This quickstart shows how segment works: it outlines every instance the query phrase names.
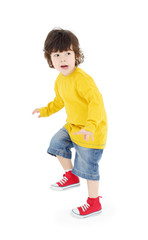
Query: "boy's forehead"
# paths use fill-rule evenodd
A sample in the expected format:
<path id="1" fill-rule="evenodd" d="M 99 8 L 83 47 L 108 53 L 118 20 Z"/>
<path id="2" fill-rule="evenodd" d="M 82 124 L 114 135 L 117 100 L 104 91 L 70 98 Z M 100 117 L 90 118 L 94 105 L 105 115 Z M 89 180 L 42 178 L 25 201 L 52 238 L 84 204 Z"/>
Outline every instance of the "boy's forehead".
<path id="1" fill-rule="evenodd" d="M 54 49 L 53 48 L 52 53 L 59 52 L 73 51 L 73 46 L 71 44 L 70 48 L 64 49 L 62 51 L 59 49 Z"/>

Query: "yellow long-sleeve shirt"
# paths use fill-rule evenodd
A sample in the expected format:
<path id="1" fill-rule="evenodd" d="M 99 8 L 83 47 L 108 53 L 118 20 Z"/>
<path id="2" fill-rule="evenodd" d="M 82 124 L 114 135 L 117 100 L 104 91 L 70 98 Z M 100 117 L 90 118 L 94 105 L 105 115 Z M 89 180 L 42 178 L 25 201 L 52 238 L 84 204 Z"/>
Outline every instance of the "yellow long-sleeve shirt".
<path id="1" fill-rule="evenodd" d="M 47 117 L 63 108 L 64 106 L 67 114 L 66 124 L 64 126 L 69 133 L 71 140 L 78 145 L 83 146 L 81 147 L 100 149 L 104 149 L 106 143 L 107 135 L 107 118 L 102 97 L 93 79 L 86 73 L 80 68 L 76 68 L 70 75 L 66 76 L 60 73 L 57 78 L 55 82 L 55 93 L 56 95 L 53 101 L 48 104 L 47 107 L 40 108 L 40 113 L 41 117 Z M 83 135 L 74 135 L 74 133 L 80 131 L 78 130 L 84 129 L 93 133 L 94 137 L 94 142 L 89 136 L 89 142 L 85 141 Z"/>

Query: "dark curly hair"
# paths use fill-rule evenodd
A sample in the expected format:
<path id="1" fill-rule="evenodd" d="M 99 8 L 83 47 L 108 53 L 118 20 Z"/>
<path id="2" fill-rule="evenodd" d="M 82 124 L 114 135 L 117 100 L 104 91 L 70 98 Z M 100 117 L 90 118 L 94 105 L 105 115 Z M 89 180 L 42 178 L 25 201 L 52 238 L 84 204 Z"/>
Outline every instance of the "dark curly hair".
<path id="1" fill-rule="evenodd" d="M 48 63 L 50 68 L 54 68 L 54 67 L 51 60 L 51 56 L 50 56 L 52 52 L 56 52 L 58 51 L 63 52 L 61 51 L 73 50 L 75 53 L 75 57 L 76 61 L 75 62 L 75 66 L 77 66 L 84 61 L 84 56 L 79 46 L 79 42 L 77 37 L 70 31 L 68 30 L 64 30 L 60 28 L 58 29 L 54 29 L 48 33 L 47 37 L 44 44 L 44 50 L 43 48 L 44 53 L 44 57 L 45 57 Z M 72 49 L 71 48 L 72 46 Z"/>

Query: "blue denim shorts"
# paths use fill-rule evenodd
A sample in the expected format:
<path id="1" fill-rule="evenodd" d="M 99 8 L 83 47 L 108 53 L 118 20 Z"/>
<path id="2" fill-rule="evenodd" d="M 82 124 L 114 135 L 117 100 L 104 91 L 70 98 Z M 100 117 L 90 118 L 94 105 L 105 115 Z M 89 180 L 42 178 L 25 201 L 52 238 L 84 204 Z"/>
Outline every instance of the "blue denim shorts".
<path id="1" fill-rule="evenodd" d="M 59 156 L 70 159 L 72 158 L 72 153 L 71 148 L 75 147 L 74 148 L 75 150 L 74 167 L 72 170 L 73 174 L 74 174 L 85 179 L 92 180 L 100 180 L 99 169 L 99 162 L 101 158 L 103 151 L 103 149 L 95 149 L 82 147 L 72 142 L 68 132 L 65 127 L 62 127 L 52 138 L 49 147 L 47 151 L 50 154 L 54 156 L 58 155 Z"/>

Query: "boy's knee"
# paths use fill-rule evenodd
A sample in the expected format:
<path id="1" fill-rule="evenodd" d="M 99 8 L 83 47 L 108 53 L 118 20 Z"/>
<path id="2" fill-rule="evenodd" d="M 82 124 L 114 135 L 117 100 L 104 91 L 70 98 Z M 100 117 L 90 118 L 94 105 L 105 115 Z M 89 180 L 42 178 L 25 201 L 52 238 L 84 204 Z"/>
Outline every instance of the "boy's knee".
<path id="1" fill-rule="evenodd" d="M 65 157 L 59 156 L 61 155 L 57 155 L 55 156 L 59 159 L 63 159 Z"/>

